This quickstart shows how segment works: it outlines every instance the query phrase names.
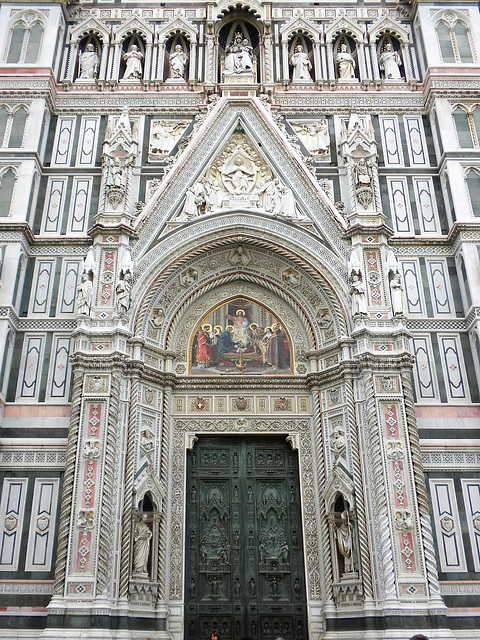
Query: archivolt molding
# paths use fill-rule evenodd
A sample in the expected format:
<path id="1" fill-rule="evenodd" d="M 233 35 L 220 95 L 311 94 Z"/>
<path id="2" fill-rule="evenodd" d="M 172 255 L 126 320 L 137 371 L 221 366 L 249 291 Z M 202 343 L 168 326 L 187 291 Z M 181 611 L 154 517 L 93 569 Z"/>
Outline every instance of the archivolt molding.
<path id="1" fill-rule="evenodd" d="M 335 208 L 313 177 L 303 165 L 293 150 L 287 147 L 275 122 L 256 98 L 247 102 L 221 99 L 214 108 L 161 184 L 151 200 L 145 207 L 137 223 L 141 235 L 133 250 L 134 258 L 138 261 L 146 253 L 162 232 L 168 220 L 179 211 L 184 201 L 186 189 L 194 184 L 209 165 L 240 123 L 248 138 L 257 146 L 265 161 L 283 184 L 292 189 L 299 209 L 309 217 L 320 237 L 324 238 L 338 255 L 347 258 L 348 250 L 342 239 L 342 229 Z M 201 219 L 210 222 L 214 216 L 204 215 Z M 217 225 L 222 226 L 224 222 L 216 220 Z M 275 220 L 270 216 L 271 224 Z"/>
<path id="2" fill-rule="evenodd" d="M 198 247 L 194 240 L 200 235 L 195 233 L 191 245 L 184 247 L 185 252 L 179 256 L 178 247 L 149 268 L 135 285 L 133 299 L 141 301 L 135 317 L 135 334 L 154 341 L 156 347 L 177 349 L 172 346 L 174 327 L 178 327 L 176 318 L 188 315 L 187 309 L 207 293 L 212 292 L 212 307 L 220 302 L 218 287 L 225 286 L 222 296 L 226 299 L 233 297 L 233 283 L 235 289 L 248 283 L 244 292 L 240 294 L 248 297 L 252 285 L 259 287 L 258 300 L 262 305 L 263 296 L 270 292 L 296 311 L 299 326 L 304 326 L 304 337 L 301 342 L 303 351 L 324 346 L 328 342 L 348 333 L 348 325 L 344 308 L 348 308 L 348 294 L 344 274 L 329 268 L 314 259 L 315 253 L 308 255 L 309 262 L 297 252 L 302 240 L 298 240 L 296 246 L 281 249 L 264 239 L 244 234 L 224 237 Z M 241 243 L 248 255 L 248 263 L 240 265 L 230 261 L 231 253 Z M 156 330 L 149 322 L 155 308 L 161 308 L 163 317 Z M 190 270 L 194 281 L 185 286 L 181 276 Z M 284 274 L 290 270 L 294 272 L 299 283 L 292 284 Z M 319 313 L 322 309 L 323 320 L 319 322 Z M 189 318 L 188 323 L 194 323 L 199 320 Z M 343 275 L 343 281 L 337 278 Z M 180 340 L 189 340 L 185 336 Z M 342 264 L 341 271 L 346 271 Z"/>

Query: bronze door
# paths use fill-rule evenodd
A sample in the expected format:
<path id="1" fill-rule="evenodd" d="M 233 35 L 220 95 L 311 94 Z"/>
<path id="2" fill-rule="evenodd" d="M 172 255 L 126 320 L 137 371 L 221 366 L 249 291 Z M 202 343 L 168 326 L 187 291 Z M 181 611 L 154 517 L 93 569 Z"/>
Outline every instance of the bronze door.
<path id="1" fill-rule="evenodd" d="M 221 640 L 238 640 L 246 635 L 256 639 L 273 640 L 280 636 L 288 640 L 307 640 L 306 606 L 297 456 L 283 437 L 219 437 L 200 437 L 188 459 L 186 531 L 186 605 L 185 640 L 204 640 L 213 629 L 219 633 Z"/>

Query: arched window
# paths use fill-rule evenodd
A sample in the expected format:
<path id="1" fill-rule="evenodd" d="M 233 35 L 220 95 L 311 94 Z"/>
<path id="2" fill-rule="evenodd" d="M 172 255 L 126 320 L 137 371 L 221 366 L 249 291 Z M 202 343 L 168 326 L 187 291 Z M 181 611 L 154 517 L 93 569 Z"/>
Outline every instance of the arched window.
<path id="1" fill-rule="evenodd" d="M 442 20 L 437 25 L 437 35 L 443 62 L 450 63 L 457 63 L 461 62 L 465 63 L 474 62 L 469 32 L 468 28 L 459 19 L 454 23 L 448 24 Z"/>
<path id="2" fill-rule="evenodd" d="M 37 20 L 27 26 L 24 22 L 17 22 L 11 31 L 10 40 L 10 44 L 7 56 L 7 63 L 37 63 L 44 30 L 40 21 Z"/>
<path id="3" fill-rule="evenodd" d="M 28 115 L 26 110 L 21 106 L 13 115 L 13 120 L 12 124 L 8 143 L 8 147 L 13 148 L 17 148 L 22 146 L 25 130 L 26 120 Z"/>
<path id="4" fill-rule="evenodd" d="M 13 108 L 6 106 L 2 106 L 0 109 L 0 147 L 18 148 L 22 146 L 23 144 L 25 129 L 28 113 L 25 107 L 21 106 L 17 108 Z"/>
<path id="5" fill-rule="evenodd" d="M 457 107 L 453 114 L 456 127 L 459 144 L 460 147 L 465 148 L 480 147 L 480 105 L 476 105 L 468 109 L 462 106 Z"/>
<path id="6" fill-rule="evenodd" d="M 466 180 L 472 207 L 473 212 L 476 217 L 480 217 L 480 170 L 472 168 L 468 171 Z"/>
<path id="7" fill-rule="evenodd" d="M 7 217 L 10 212 L 11 205 L 15 183 L 16 176 L 13 170 L 9 168 L 0 176 L 0 217 Z"/>

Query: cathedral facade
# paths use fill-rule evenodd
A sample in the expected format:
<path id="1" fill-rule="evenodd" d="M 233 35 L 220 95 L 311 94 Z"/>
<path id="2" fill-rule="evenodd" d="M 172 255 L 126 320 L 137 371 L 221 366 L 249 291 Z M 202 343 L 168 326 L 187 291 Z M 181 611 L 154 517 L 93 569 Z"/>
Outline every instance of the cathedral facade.
<path id="1" fill-rule="evenodd" d="M 7 639 L 197 640 L 216 630 L 223 640 L 403 640 L 422 632 L 431 639 L 480 640 L 480 225 L 480 15 L 477 1 L 371 0 L 314 2 L 99 0 L 3 1 L 0 10 L 0 594 L 0 637 Z"/>

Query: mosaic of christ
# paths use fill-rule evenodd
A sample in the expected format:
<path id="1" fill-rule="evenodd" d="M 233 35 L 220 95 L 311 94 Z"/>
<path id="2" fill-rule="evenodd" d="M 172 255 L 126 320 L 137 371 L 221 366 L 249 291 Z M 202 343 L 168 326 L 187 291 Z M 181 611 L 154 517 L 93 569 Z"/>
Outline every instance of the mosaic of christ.
<path id="1" fill-rule="evenodd" d="M 191 345 L 191 374 L 291 374 L 292 358 L 291 342 L 280 320 L 259 304 L 243 298 L 236 298 L 225 303 L 215 309 L 202 319 L 196 328 Z"/>

